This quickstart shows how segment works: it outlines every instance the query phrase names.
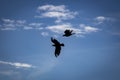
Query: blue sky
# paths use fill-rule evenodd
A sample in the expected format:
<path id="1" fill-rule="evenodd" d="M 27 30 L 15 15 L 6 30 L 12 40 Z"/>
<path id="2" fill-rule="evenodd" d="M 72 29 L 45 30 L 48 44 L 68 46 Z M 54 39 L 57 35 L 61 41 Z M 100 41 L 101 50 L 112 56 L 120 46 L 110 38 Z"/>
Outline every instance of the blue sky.
<path id="1" fill-rule="evenodd" d="M 92 0 L 75 0 L 77 1 L 71 0 L 68 1 L 64 0 L 0 0 L 0 79 L 5 80 L 120 80 L 120 52 L 120 12 L 119 5 L 120 1 L 116 0 L 98 0 L 100 1 Z M 62 49 L 60 56 L 57 59 L 54 55 L 54 47 L 52 47 L 52 43 L 50 40 L 51 36 L 55 38 L 62 43 L 66 44 Z M 63 33 L 65 29 L 72 29 L 76 34 L 70 37 L 62 37 Z"/>

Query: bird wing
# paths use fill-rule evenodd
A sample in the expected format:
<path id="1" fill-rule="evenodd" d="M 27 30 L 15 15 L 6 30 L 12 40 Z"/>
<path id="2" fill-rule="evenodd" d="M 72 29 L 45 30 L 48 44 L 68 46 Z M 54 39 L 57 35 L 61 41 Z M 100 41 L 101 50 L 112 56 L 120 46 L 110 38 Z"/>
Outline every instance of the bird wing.
<path id="1" fill-rule="evenodd" d="M 72 33 L 74 31 L 72 30 L 69 32 Z"/>
<path id="2" fill-rule="evenodd" d="M 60 44 L 55 38 L 54 40 L 51 36 L 51 41 L 55 44 Z"/>

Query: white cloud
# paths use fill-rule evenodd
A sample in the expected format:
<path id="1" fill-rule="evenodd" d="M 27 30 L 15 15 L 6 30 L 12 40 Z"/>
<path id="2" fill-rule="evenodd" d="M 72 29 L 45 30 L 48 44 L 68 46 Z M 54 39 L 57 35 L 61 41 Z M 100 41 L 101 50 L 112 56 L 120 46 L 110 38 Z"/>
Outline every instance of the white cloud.
<path id="1" fill-rule="evenodd" d="M 26 20 L 16 20 L 17 23 L 22 24 L 26 23 Z"/>
<path id="2" fill-rule="evenodd" d="M 43 24 L 41 23 L 31 23 L 28 25 L 33 26 L 39 27 Z"/>
<path id="3" fill-rule="evenodd" d="M 1 24 L 1 28 L 0 29 L 3 30 L 15 30 L 20 26 L 24 26 L 25 21 L 21 20 L 17 20 L 7 19 L 2 19 L 3 23 Z"/>
<path id="4" fill-rule="evenodd" d="M 66 10 L 64 5 L 55 6 L 53 5 L 42 5 L 44 6 L 40 6 L 39 5 L 38 10 L 45 10 L 52 11 L 56 11 L 65 12 L 69 10 Z"/>
<path id="5" fill-rule="evenodd" d="M 73 31 L 74 34 L 75 32 L 75 36 L 81 36 L 82 37 L 86 34 L 92 33 L 93 32 L 97 32 L 101 30 L 95 27 L 89 26 L 84 24 L 80 24 L 80 27 L 73 27 L 73 25 L 69 23 L 65 23 L 67 24 L 63 23 L 65 24 L 55 25 L 46 27 L 46 29 L 47 29 L 55 33 L 62 34 L 63 34 L 66 29 L 74 30 Z"/>
<path id="6" fill-rule="evenodd" d="M 56 5 L 42 5 L 44 6 L 39 6 L 37 10 L 39 13 L 40 11 L 40 15 L 34 17 L 41 18 L 42 17 L 55 18 L 58 20 L 54 21 L 58 23 L 61 22 L 62 20 L 66 20 L 74 18 L 78 13 L 77 12 L 73 12 L 68 9 L 67 10 L 65 5 L 54 6 Z M 41 11 L 44 11 L 42 14 Z"/>
<path id="7" fill-rule="evenodd" d="M 25 27 L 22 29 L 26 30 L 30 30 L 34 28 L 29 26 L 24 26 Z"/>
<path id="8" fill-rule="evenodd" d="M 107 19 L 103 16 L 99 16 L 95 18 L 95 21 L 97 21 L 96 25 L 97 24 L 101 24 Z"/>
<path id="9" fill-rule="evenodd" d="M 17 80 L 22 80 L 22 76 L 21 75 L 23 74 L 18 71 L 12 70 L 13 69 L 7 70 L 9 69 L 5 70 L 0 70 L 0 75 L 4 75 L 5 76 L 10 78 L 8 79 Z"/>
<path id="10" fill-rule="evenodd" d="M 46 29 L 48 29 L 52 31 L 53 32 L 59 33 L 63 33 L 65 29 L 70 29 L 71 28 L 69 24 L 63 24 L 61 25 L 55 25 L 46 27 Z"/>
<path id="11" fill-rule="evenodd" d="M 28 22 L 25 20 L 18 20 L 6 19 L 2 19 L 3 22 L 0 26 L 0 30 L 20 30 L 18 29 L 23 30 L 21 29 L 26 30 L 30 30 L 34 29 L 39 30 L 44 29 L 41 27 L 42 23 L 32 23 L 34 22 L 30 23 L 26 23 Z"/>
<path id="12" fill-rule="evenodd" d="M 51 17 L 49 18 L 56 17 L 54 18 L 58 17 L 56 18 L 62 17 L 66 17 L 66 14 L 65 14 L 61 12 L 57 12 L 53 11 L 54 12 L 47 12 L 41 15 L 44 17 Z"/>
<path id="13" fill-rule="evenodd" d="M 14 70 L 8 70 L 6 71 L 0 71 L 0 74 L 10 76 L 14 74 L 20 74 L 17 72 L 12 71 Z"/>
<path id="14" fill-rule="evenodd" d="M 34 29 L 39 30 L 43 29 L 43 27 L 41 27 L 42 23 L 31 23 L 28 25 Z"/>
<path id="15" fill-rule="evenodd" d="M 100 29 L 89 26 L 87 26 L 84 28 L 85 32 L 96 32 Z"/>
<path id="16" fill-rule="evenodd" d="M 103 22 L 106 18 L 103 16 L 99 16 L 95 18 L 97 21 Z"/>
<path id="17" fill-rule="evenodd" d="M 4 64 L 13 66 L 17 68 L 32 68 L 35 67 L 29 64 L 16 62 L 14 63 L 12 62 L 0 61 L 0 64 Z"/>
<path id="18" fill-rule="evenodd" d="M 14 23 L 15 21 L 11 19 L 2 19 L 3 22 L 8 23 Z"/>
<path id="19" fill-rule="evenodd" d="M 17 27 L 22 27 L 26 25 L 26 20 L 16 20 L 14 25 Z"/>
<path id="20" fill-rule="evenodd" d="M 82 29 L 83 33 L 87 34 L 86 33 L 96 32 L 100 30 L 100 29 L 94 27 L 88 26 L 84 24 L 80 24 L 80 28 Z"/>
<path id="21" fill-rule="evenodd" d="M 0 29 L 3 30 L 16 30 L 14 23 L 15 25 L 15 21 L 10 19 L 2 19 L 3 23 L 3 25 L 2 23 Z"/>
<path id="22" fill-rule="evenodd" d="M 12 27 L 10 28 L 15 27 L 15 25 L 11 23 L 9 24 L 3 24 L 4 27 L 10 27 L 8 28 Z"/>
<path id="23" fill-rule="evenodd" d="M 42 32 L 41 35 L 44 36 L 48 36 L 49 35 L 48 32 Z"/>
<path id="24" fill-rule="evenodd" d="M 26 22 L 26 20 L 19 20 L 7 19 L 3 18 L 5 19 L 2 19 L 3 23 L 6 24 L 25 24 Z"/>
<path id="25" fill-rule="evenodd" d="M 116 36 L 120 36 L 120 32 L 111 32 L 111 34 Z"/>
<path id="26" fill-rule="evenodd" d="M 96 22 L 96 24 L 101 24 L 105 22 L 106 21 L 113 21 L 115 20 L 109 17 L 102 16 L 98 16 L 94 19 Z"/>
<path id="27" fill-rule="evenodd" d="M 68 24 L 55 25 L 46 27 L 46 29 L 48 29 L 52 31 L 52 32 L 59 33 L 59 34 L 62 33 L 67 29 L 73 30 L 75 33 L 82 33 L 80 29 L 74 28 L 73 28 L 71 24 L 67 23 Z"/>
<path id="28" fill-rule="evenodd" d="M 1 28 L 1 30 L 4 30 L 2 31 L 7 30 L 16 30 L 16 28 L 12 28 L 6 27 L 5 28 Z"/>

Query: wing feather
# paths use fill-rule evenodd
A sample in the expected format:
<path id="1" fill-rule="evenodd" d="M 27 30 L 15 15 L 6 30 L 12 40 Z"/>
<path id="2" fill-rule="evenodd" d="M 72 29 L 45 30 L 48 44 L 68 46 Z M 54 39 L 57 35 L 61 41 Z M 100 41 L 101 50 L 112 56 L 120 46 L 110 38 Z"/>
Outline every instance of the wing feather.
<path id="1" fill-rule="evenodd" d="M 55 38 L 54 40 L 51 36 L 51 41 L 55 44 L 60 44 Z"/>

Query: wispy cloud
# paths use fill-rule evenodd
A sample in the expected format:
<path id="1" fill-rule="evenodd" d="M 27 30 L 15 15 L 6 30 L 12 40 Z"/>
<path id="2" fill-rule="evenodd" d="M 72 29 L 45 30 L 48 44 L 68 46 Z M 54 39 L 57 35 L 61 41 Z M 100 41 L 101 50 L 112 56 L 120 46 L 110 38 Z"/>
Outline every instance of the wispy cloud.
<path id="1" fill-rule="evenodd" d="M 0 75 L 4 75 L 5 76 L 9 79 L 16 80 L 23 80 L 24 79 L 22 74 L 24 74 L 22 72 L 10 69 L 6 69 L 8 70 L 0 70 Z"/>
<path id="2" fill-rule="evenodd" d="M 97 28 L 89 25 L 84 24 L 80 24 L 80 26 L 78 23 L 78 27 L 74 27 L 74 24 L 68 23 L 63 22 L 63 20 L 67 20 L 75 18 L 78 13 L 79 12 L 75 11 L 74 12 L 69 9 L 64 5 L 42 5 L 44 6 L 39 6 L 37 9 L 38 15 L 36 15 L 36 17 L 41 19 L 42 18 L 53 18 L 57 19 L 55 21 L 56 23 L 54 25 L 50 25 L 48 24 L 43 27 L 42 27 L 44 23 L 34 22 L 30 22 L 29 24 L 26 20 L 22 20 L 6 19 L 2 19 L 2 23 L 3 22 L 0 26 L 0 30 L 41 30 L 41 35 L 43 36 L 47 36 L 49 35 L 47 31 L 49 30 L 50 31 L 55 33 L 59 33 L 57 35 L 62 33 L 63 34 L 66 29 L 70 29 L 73 30 L 74 33 L 76 33 L 76 35 L 84 35 L 90 33 L 99 31 L 100 29 Z M 96 16 L 98 17 L 94 18 L 94 21 L 97 23 L 95 24 L 100 24 L 107 20 L 110 20 L 110 18 L 102 16 Z M 52 34 L 55 35 L 57 34 Z M 54 23 L 54 21 L 52 22 Z"/>
<path id="3" fill-rule="evenodd" d="M 24 20 L 19 20 L 7 19 L 2 19 L 3 24 L 2 22 L 1 26 L 1 30 L 15 30 L 20 27 L 24 26 L 26 21 Z"/>
<path id="4" fill-rule="evenodd" d="M 6 70 L 4 71 L 0 71 L 0 74 L 9 76 L 17 74 L 19 74 L 19 72 L 16 72 L 12 70 Z"/>
<path id="5" fill-rule="evenodd" d="M 95 32 L 99 31 L 100 29 L 90 26 L 84 24 L 80 24 L 80 28 L 83 32 L 84 34 L 88 33 Z"/>
<path id="6" fill-rule="evenodd" d="M 105 22 L 106 21 L 111 21 L 115 20 L 109 17 L 102 16 L 98 16 L 95 18 L 94 19 L 96 22 L 96 24 L 101 24 Z"/>
<path id="7" fill-rule="evenodd" d="M 31 73 L 28 77 L 29 80 L 32 80 L 37 78 L 46 73 L 47 73 L 51 71 L 59 64 L 58 59 L 47 57 L 48 58 L 43 61 L 45 62 L 42 62 L 42 65 L 33 70 L 35 71 Z"/>
<path id="8" fill-rule="evenodd" d="M 65 12 L 69 10 L 65 9 L 65 5 L 53 6 L 55 5 L 42 5 L 44 6 L 40 6 L 39 5 L 38 10 L 43 10 L 54 11 L 58 11 Z"/>
<path id="9" fill-rule="evenodd" d="M 41 35 L 44 36 L 49 36 L 49 33 L 47 32 L 41 32 Z"/>
<path id="10" fill-rule="evenodd" d="M 12 62 L 0 61 L 0 64 L 10 65 L 15 67 L 18 68 L 34 68 L 34 66 L 30 64 L 24 63 L 15 62 L 15 63 Z"/>
<path id="11" fill-rule="evenodd" d="M 18 29 L 27 30 L 32 30 L 30 29 L 40 30 L 44 28 L 41 27 L 42 23 L 37 23 L 35 22 L 29 23 L 28 24 L 26 20 L 20 20 L 6 19 L 2 19 L 2 23 L 3 22 L 0 27 L 1 30 L 20 30 Z"/>
<path id="12" fill-rule="evenodd" d="M 79 13 L 77 12 L 73 12 L 68 9 L 67 9 L 65 5 L 61 5 L 57 6 L 53 5 L 42 5 L 44 6 L 39 6 L 37 10 L 37 13 L 38 11 L 39 15 L 34 17 L 41 18 L 45 17 L 48 18 L 56 18 L 56 21 L 54 22 L 58 23 L 63 21 L 61 20 L 66 20 L 70 19 L 75 18 L 75 16 Z M 41 11 L 44 11 L 42 14 Z"/>
<path id="13" fill-rule="evenodd" d="M 76 33 L 76 35 L 81 35 L 79 36 L 83 35 L 94 32 L 98 32 L 100 29 L 90 26 L 84 24 L 80 24 L 80 27 L 73 27 L 73 25 L 69 23 L 65 23 L 60 25 L 55 25 L 46 27 L 46 29 L 47 29 L 51 31 L 59 34 L 64 33 L 65 30 L 68 29 L 73 30 L 74 33 Z"/>
<path id="14" fill-rule="evenodd" d="M 3 22 L 8 23 L 14 23 L 15 21 L 11 19 L 2 19 Z"/>
<path id="15" fill-rule="evenodd" d="M 6 27 L 5 28 L 1 28 L 1 30 L 16 30 L 16 28 Z"/>
<path id="16" fill-rule="evenodd" d="M 34 28 L 30 26 L 29 26 L 24 26 L 23 29 L 26 30 L 30 30 Z"/>
<path id="17" fill-rule="evenodd" d="M 111 34 L 116 36 L 120 36 L 120 32 L 111 32 Z"/>
<path id="18" fill-rule="evenodd" d="M 59 33 L 62 33 L 67 29 L 73 30 L 75 33 L 82 33 L 80 29 L 74 28 L 73 29 L 72 24 L 68 23 L 63 23 L 65 24 L 55 25 L 46 27 L 46 29 L 47 29 L 53 32 L 61 34 Z"/>
<path id="19" fill-rule="evenodd" d="M 31 23 L 28 25 L 34 29 L 38 30 L 42 30 L 44 28 L 40 26 L 43 24 L 41 23 Z"/>
<path id="20" fill-rule="evenodd" d="M 16 30 L 15 24 L 14 26 L 15 21 L 11 19 L 2 19 L 3 23 L 2 25 L 1 23 L 1 30 Z"/>
<path id="21" fill-rule="evenodd" d="M 107 19 L 103 16 L 99 16 L 94 19 L 96 20 L 102 23 L 102 22 L 106 20 Z"/>

